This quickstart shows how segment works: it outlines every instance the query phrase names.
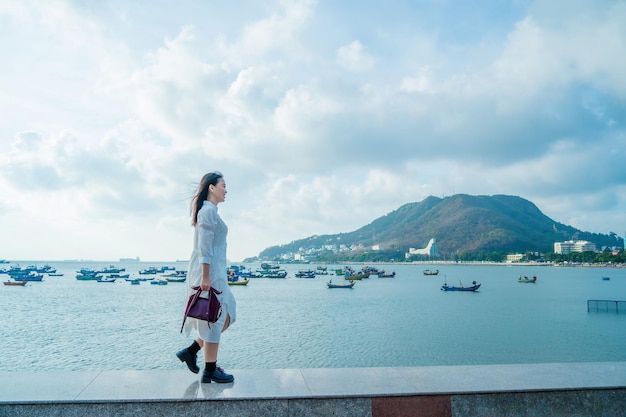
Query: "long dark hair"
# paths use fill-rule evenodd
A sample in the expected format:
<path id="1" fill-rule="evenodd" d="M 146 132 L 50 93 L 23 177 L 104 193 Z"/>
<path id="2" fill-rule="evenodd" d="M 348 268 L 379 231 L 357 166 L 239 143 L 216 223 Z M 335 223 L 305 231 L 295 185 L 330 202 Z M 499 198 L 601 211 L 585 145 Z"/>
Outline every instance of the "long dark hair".
<path id="1" fill-rule="evenodd" d="M 217 185 L 219 179 L 223 177 L 222 173 L 218 171 L 214 171 L 208 173 L 203 176 L 198 187 L 198 189 L 191 202 L 192 225 L 195 226 L 197 222 L 197 216 L 205 200 L 207 200 L 209 192 L 209 185 Z"/>

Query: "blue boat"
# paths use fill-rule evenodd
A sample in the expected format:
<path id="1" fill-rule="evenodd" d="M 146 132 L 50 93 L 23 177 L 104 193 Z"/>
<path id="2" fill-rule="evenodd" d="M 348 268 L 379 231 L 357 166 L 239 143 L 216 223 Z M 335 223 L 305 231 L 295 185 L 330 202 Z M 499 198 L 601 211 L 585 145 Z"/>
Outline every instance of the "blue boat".
<path id="1" fill-rule="evenodd" d="M 27 281 L 31 282 L 36 281 L 42 281 L 44 276 L 43 274 L 37 273 L 29 269 L 23 269 L 19 267 L 11 267 L 7 274 L 16 281 Z"/>
<path id="2" fill-rule="evenodd" d="M 45 277 L 41 274 L 26 274 L 28 275 L 12 276 L 13 280 L 20 281 L 25 281 L 32 282 L 43 281 L 43 277 Z"/>
<path id="3" fill-rule="evenodd" d="M 298 278 L 316 278 L 316 272 L 312 270 L 302 270 L 295 273 L 295 276 Z"/>
<path id="4" fill-rule="evenodd" d="M 115 265 L 110 265 L 109 267 L 103 268 L 102 269 L 100 272 L 104 274 L 118 274 L 125 271 L 125 268 L 120 268 L 113 266 Z"/>
<path id="5" fill-rule="evenodd" d="M 100 277 L 97 272 L 83 272 L 85 273 L 78 272 L 76 276 L 76 279 L 82 281 L 88 281 L 95 280 L 93 281 L 100 279 Z"/>
<path id="6" fill-rule="evenodd" d="M 262 262 L 261 267 L 263 270 L 276 269 L 280 269 L 280 265 L 276 264 L 263 263 Z"/>
<path id="7" fill-rule="evenodd" d="M 287 271 L 283 270 L 272 270 L 268 269 L 266 270 L 257 270 L 260 274 L 262 278 L 286 278 L 287 276 Z"/>

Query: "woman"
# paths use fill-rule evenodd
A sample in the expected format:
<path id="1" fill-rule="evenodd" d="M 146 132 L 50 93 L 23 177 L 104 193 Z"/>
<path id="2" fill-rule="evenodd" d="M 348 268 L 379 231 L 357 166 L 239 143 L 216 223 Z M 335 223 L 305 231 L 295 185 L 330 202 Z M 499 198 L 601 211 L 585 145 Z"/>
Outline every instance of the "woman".
<path id="1" fill-rule="evenodd" d="M 217 205 L 224 201 L 227 193 L 224 179 L 220 172 L 212 172 L 203 176 L 191 204 L 192 224 L 195 228 L 193 249 L 190 260 L 187 274 L 188 296 L 195 292 L 191 287 L 200 287 L 204 292 L 212 287 L 222 292 L 218 297 L 222 305 L 222 314 L 219 320 L 209 326 L 206 321 L 191 318 L 187 318 L 184 329 L 187 335 L 195 328 L 197 338 L 190 346 L 176 353 L 177 357 L 188 366 L 189 370 L 195 373 L 200 372 L 196 362 L 196 356 L 199 350 L 203 349 L 205 365 L 202 377 L 202 383 L 218 382 L 227 383 L 235 381 L 233 375 L 226 373 L 216 365 L 220 336 L 236 319 L 236 303 L 227 281 L 226 239 L 228 228 L 219 215 Z"/>

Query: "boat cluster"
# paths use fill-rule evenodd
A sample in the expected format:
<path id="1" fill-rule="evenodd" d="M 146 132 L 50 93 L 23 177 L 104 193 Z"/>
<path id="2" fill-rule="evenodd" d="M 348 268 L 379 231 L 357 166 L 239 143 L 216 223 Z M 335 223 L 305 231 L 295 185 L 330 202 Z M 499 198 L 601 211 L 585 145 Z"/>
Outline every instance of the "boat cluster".
<path id="1" fill-rule="evenodd" d="M 356 280 L 360 280 L 370 278 L 370 276 L 376 276 L 379 278 L 392 278 L 396 275 L 395 271 L 388 273 L 384 270 L 380 270 L 374 267 L 366 266 L 362 267 L 360 271 L 355 271 L 351 266 L 346 266 L 346 267 L 334 270 L 334 274 L 338 276 L 343 276 L 349 283 L 333 283 L 331 279 L 327 284 L 327 288 L 353 288 Z"/>
<path id="2" fill-rule="evenodd" d="M 280 265 L 263 263 L 260 269 L 256 269 L 256 271 L 252 271 L 248 268 L 240 265 L 233 265 L 228 268 L 227 272 L 229 284 L 247 280 L 253 278 L 287 278 L 288 274 L 286 270 L 281 269 Z"/>
<path id="3" fill-rule="evenodd" d="M 77 272 L 76 279 L 80 281 L 95 281 L 100 282 L 113 283 L 120 279 L 130 282 L 133 285 L 137 285 L 141 282 L 148 281 L 153 285 L 166 285 L 170 282 L 185 282 L 186 278 L 186 271 L 180 270 L 176 270 L 175 267 L 166 266 L 158 267 L 151 267 L 138 271 L 140 277 L 131 277 L 131 273 L 124 273 L 126 268 L 119 268 L 112 266 L 98 270 L 90 268 L 82 268 Z M 162 274 L 158 279 L 157 274 Z"/>
<path id="4" fill-rule="evenodd" d="M 373 267 L 365 266 L 358 271 L 349 266 L 329 271 L 327 266 L 318 266 L 314 269 L 299 270 L 294 274 L 296 278 L 315 278 L 318 276 L 332 275 L 341 276 L 348 282 L 342 283 L 333 283 L 332 279 L 326 283 L 328 288 L 354 288 L 355 281 L 365 279 L 371 276 L 377 276 L 380 278 L 390 278 L 395 277 L 395 272 L 388 273 Z M 287 278 L 288 273 L 277 264 L 262 263 L 260 268 L 253 271 L 244 266 L 237 265 L 233 265 L 228 268 L 228 281 L 229 285 L 247 285 L 252 278 Z"/>
<path id="5" fill-rule="evenodd" d="M 57 274 L 55 269 L 49 265 L 45 265 L 42 267 L 31 265 L 23 268 L 19 266 L 12 266 L 8 269 L 0 269 L 0 274 L 7 274 L 11 278 L 7 281 L 3 281 L 4 285 L 14 285 L 23 286 L 28 282 L 38 282 L 43 281 L 44 275 L 45 274 L 52 276 L 58 276 L 63 274 Z"/>
<path id="6" fill-rule="evenodd" d="M 342 276 L 349 281 L 361 280 L 373 276 L 377 276 L 380 278 L 390 278 L 395 277 L 395 272 L 387 273 L 383 270 L 368 266 L 364 266 L 358 271 L 349 266 L 331 271 L 325 266 L 318 266 L 314 269 L 299 270 L 293 275 L 297 278 L 315 278 L 319 276 L 333 275 Z M 250 279 L 257 278 L 288 278 L 288 273 L 277 264 L 262 263 L 259 269 L 253 271 L 246 267 L 239 265 L 233 265 L 228 268 L 228 277 L 229 285 L 246 285 Z M 345 284 L 350 288 L 354 284 Z M 340 284 L 333 284 L 333 289 Z"/>
<path id="7" fill-rule="evenodd" d="M 358 271 L 354 270 L 351 266 L 347 266 L 341 269 L 337 269 L 334 271 L 335 275 L 343 276 L 347 280 L 359 280 L 369 278 L 372 276 L 376 276 L 379 278 L 390 278 L 395 277 L 395 272 L 388 273 L 384 270 L 380 270 L 374 267 L 368 266 L 364 266 Z"/>

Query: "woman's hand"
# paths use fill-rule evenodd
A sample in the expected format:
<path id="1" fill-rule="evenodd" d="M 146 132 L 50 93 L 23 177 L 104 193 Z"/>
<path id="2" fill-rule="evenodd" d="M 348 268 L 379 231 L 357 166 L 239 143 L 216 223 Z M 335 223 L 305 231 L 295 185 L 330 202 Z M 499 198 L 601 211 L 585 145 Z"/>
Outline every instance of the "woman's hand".
<path id="1" fill-rule="evenodd" d="M 210 289 L 211 285 L 211 281 L 210 277 L 203 277 L 201 281 L 200 286 L 201 290 L 206 291 L 207 291 Z"/>

